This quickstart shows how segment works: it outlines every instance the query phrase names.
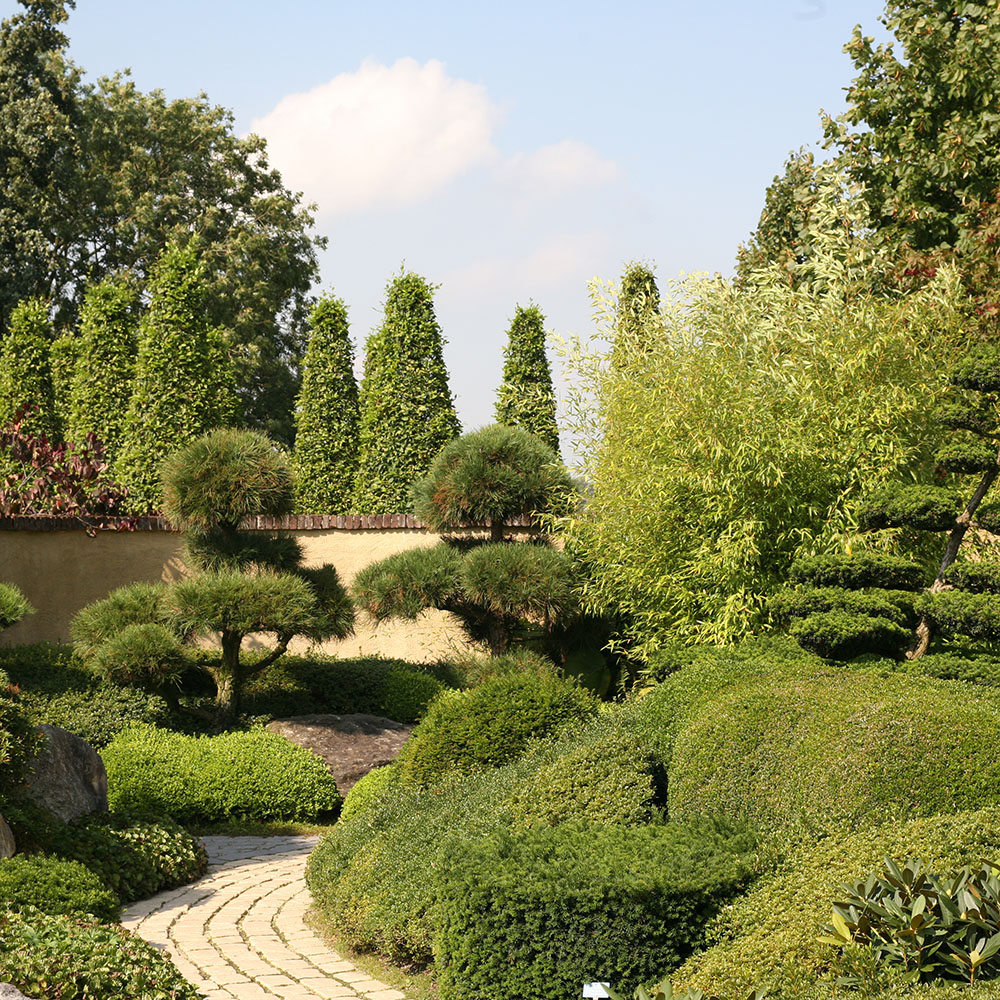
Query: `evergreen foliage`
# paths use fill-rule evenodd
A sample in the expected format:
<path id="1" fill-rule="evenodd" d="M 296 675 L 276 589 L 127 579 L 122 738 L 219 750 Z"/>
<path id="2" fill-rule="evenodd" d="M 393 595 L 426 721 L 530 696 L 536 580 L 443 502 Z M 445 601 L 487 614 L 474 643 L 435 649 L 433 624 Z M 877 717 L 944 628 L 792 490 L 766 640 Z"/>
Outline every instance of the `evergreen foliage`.
<path id="1" fill-rule="evenodd" d="M 151 284 L 152 298 L 140 325 L 134 386 L 125 419 L 122 447 L 114 467 L 115 477 L 129 489 L 131 509 L 138 514 L 158 509 L 162 500 L 159 468 L 166 457 L 180 445 L 215 427 L 230 423 L 236 417 L 237 405 L 232 370 L 227 360 L 220 332 L 212 327 L 205 311 L 206 275 L 193 242 L 185 246 L 171 245 L 157 263 Z"/>
<path id="2" fill-rule="evenodd" d="M 72 333 L 65 333 L 49 343 L 49 365 L 52 384 L 55 424 L 60 430 L 60 436 L 69 441 L 73 440 L 69 433 L 69 418 L 70 390 L 76 364 L 78 359 L 79 341 Z"/>
<path id="3" fill-rule="evenodd" d="M 302 385 L 295 412 L 296 430 L 293 469 L 297 510 L 317 514 L 341 514 L 351 511 L 359 458 L 359 396 L 353 367 L 354 359 L 345 304 L 341 299 L 328 296 L 320 299 L 310 316 L 310 337 L 302 367 Z"/>
<path id="4" fill-rule="evenodd" d="M 359 464 L 354 507 L 369 513 L 397 513 L 407 509 L 411 482 L 426 473 L 434 457 L 460 430 L 449 386 L 443 355 L 443 341 L 433 308 L 433 288 L 426 280 L 410 271 L 395 277 L 387 287 L 383 324 L 368 339 L 360 393 Z"/>
<path id="5" fill-rule="evenodd" d="M 549 363 L 545 351 L 544 316 L 538 307 L 532 304 L 527 307 L 517 306 L 508 333 L 508 343 L 504 351 L 503 380 L 497 392 L 494 417 L 499 424 L 523 429 L 538 437 L 557 453 L 559 446 L 556 418 L 556 403 Z"/>
<path id="6" fill-rule="evenodd" d="M 77 356 L 69 391 L 67 434 L 68 440 L 81 441 L 87 433 L 93 433 L 102 443 L 109 461 L 114 462 L 123 443 L 126 414 L 133 387 L 136 347 L 135 319 L 138 303 L 134 290 L 125 279 L 109 278 L 88 287 L 81 308 Z"/>
<path id="7" fill-rule="evenodd" d="M 629 351 L 644 354 L 650 347 L 650 327 L 655 329 L 661 306 L 660 294 L 653 270 L 641 262 L 633 261 L 626 266 L 619 285 L 614 313 L 614 339 L 611 354 L 611 365 L 620 369 L 627 367 Z"/>
<path id="8" fill-rule="evenodd" d="M 54 393 L 50 363 L 50 346 L 52 335 L 48 303 L 39 297 L 19 302 L 11 312 L 9 328 L 0 345 L 0 427 L 9 427 L 22 412 L 22 427 L 28 434 L 58 439 L 61 431 L 56 418 Z"/>

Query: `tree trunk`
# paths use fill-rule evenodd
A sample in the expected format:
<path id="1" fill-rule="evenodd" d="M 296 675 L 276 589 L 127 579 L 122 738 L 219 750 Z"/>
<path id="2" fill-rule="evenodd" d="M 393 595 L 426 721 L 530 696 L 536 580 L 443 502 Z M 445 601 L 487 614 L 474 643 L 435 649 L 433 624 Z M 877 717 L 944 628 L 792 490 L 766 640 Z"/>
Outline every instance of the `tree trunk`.
<path id="1" fill-rule="evenodd" d="M 491 656 L 502 656 L 508 652 L 510 641 L 510 627 L 506 621 L 498 617 L 490 620 L 487 624 L 487 638 Z"/>
<path id="2" fill-rule="evenodd" d="M 215 726 L 219 731 L 229 727 L 237 720 L 241 705 L 242 678 L 240 674 L 239 655 L 242 636 L 223 632 L 221 639 L 222 653 L 220 666 L 214 673 L 216 685 L 216 704 Z"/>

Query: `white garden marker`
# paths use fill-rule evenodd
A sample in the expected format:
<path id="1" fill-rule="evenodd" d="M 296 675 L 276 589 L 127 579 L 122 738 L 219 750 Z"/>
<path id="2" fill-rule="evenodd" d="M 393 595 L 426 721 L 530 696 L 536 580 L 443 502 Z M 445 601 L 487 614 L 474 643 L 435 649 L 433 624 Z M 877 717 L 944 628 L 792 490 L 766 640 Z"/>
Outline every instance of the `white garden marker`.
<path id="1" fill-rule="evenodd" d="M 582 998 L 610 998 L 607 989 L 611 984 L 606 982 L 593 982 L 583 984 Z"/>

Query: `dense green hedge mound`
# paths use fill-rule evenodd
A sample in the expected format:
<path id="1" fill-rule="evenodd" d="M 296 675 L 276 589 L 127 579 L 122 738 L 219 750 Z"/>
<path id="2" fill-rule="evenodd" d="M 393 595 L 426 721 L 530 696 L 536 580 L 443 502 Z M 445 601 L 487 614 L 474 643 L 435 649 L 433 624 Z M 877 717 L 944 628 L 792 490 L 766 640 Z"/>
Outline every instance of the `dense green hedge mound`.
<path id="1" fill-rule="evenodd" d="M 812 613 L 795 622 L 789 630 L 791 636 L 806 650 L 828 659 L 845 660 L 867 653 L 899 659 L 914 642 L 912 631 L 883 616 L 837 610 Z"/>
<path id="2" fill-rule="evenodd" d="M 436 898 L 435 955 L 443 1000 L 467 1000 L 499 996 L 555 1000 L 578 995 L 581 982 L 610 981 L 627 990 L 678 964 L 702 943 L 706 923 L 750 875 L 755 844 L 751 835 L 734 835 L 703 823 L 695 826 L 666 825 L 631 828 L 563 826 L 511 833 L 505 830 L 472 844 L 460 838 L 444 845 L 435 872 Z"/>
<path id="3" fill-rule="evenodd" d="M 914 594 L 901 591 L 852 591 L 837 587 L 796 589 L 781 590 L 768 600 L 768 610 L 775 625 L 784 626 L 796 619 L 805 618 L 813 614 L 838 611 L 856 615 L 864 615 L 886 619 L 898 625 L 916 624 L 913 606 Z"/>
<path id="4" fill-rule="evenodd" d="M 860 530 L 871 532 L 890 528 L 907 527 L 932 531 L 947 530 L 952 527 L 963 505 L 961 497 L 952 489 L 930 485 L 893 483 L 867 499 L 858 507 L 857 517 Z"/>
<path id="5" fill-rule="evenodd" d="M 400 786 L 401 782 L 400 768 L 390 764 L 372 769 L 357 781 L 345 797 L 340 816 L 341 823 L 371 808 Z"/>
<path id="6" fill-rule="evenodd" d="M 237 818 L 259 820 L 310 820 L 335 815 L 342 801 L 331 774 L 318 756 L 263 728 L 214 736 L 190 736 L 138 725 L 119 733 L 102 754 L 108 774 L 110 808 L 166 814 L 183 823 L 217 822 Z"/>
<path id="7" fill-rule="evenodd" d="M 68 916 L 47 915 L 36 911 L 29 913 L 0 912 L 0 981 L 11 983 L 29 997 L 43 997 L 47 1000 L 198 1000 L 201 994 L 181 976 L 177 969 L 158 949 L 115 925 L 104 925 Z"/>
<path id="8" fill-rule="evenodd" d="M 732 661 L 724 665 L 716 658 L 693 664 L 670 677 L 640 704 L 640 726 L 668 767 L 670 815 L 675 818 L 703 814 L 748 818 L 765 829 L 795 832 L 835 829 L 841 823 L 900 815 L 927 815 L 1000 803 L 1000 767 L 994 749 L 1000 738 L 1000 695 L 985 688 L 977 689 L 901 673 L 887 675 L 826 665 L 816 658 L 782 659 L 778 643 L 734 652 Z"/>
<path id="9" fill-rule="evenodd" d="M 557 677 L 537 674 L 512 674 L 493 678 L 468 691 L 444 692 L 432 705 L 401 753 L 398 761 L 405 785 L 430 786 L 452 771 L 467 772 L 480 767 L 499 766 L 521 755 L 531 739 L 552 735 L 559 727 L 596 716 L 597 702 L 591 695 L 567 681 Z"/>
<path id="10" fill-rule="evenodd" d="M 104 885 L 126 904 L 152 895 L 159 891 L 188 883 L 204 873 L 207 866 L 206 852 L 199 840 L 169 820 L 163 818 L 145 819 L 119 813 L 94 814 L 67 824 L 35 805 L 19 803 L 8 808 L 5 818 L 10 822 L 19 851 L 43 854 L 79 862 L 98 876 Z"/>
<path id="11" fill-rule="evenodd" d="M 106 888 L 98 876 L 79 862 L 46 857 L 17 855 L 0 861 L 0 910 L 19 911 L 32 907 L 49 914 L 88 914 L 103 921 L 114 921 L 118 919 L 121 907 L 118 897 Z"/>
<path id="12" fill-rule="evenodd" d="M 947 571 L 945 578 L 947 582 L 958 589 L 972 593 L 983 593 L 1000 594 L 1000 563 L 983 561 L 981 562 L 962 562 L 953 564 Z"/>
<path id="13" fill-rule="evenodd" d="M 922 589 L 926 582 L 926 571 L 921 565 L 905 558 L 877 553 L 862 553 L 853 556 L 823 555 L 796 560 L 790 568 L 789 579 L 792 584 L 807 584 L 817 587 L 839 587 L 851 590 L 874 588 L 893 590 L 914 591 Z"/>
<path id="14" fill-rule="evenodd" d="M 960 591 L 944 591 L 927 597 L 921 604 L 928 623 L 935 633 L 944 638 L 967 638 L 980 642 L 995 643 L 1000 641 L 1000 595 L 993 593 L 967 593 Z"/>
<path id="15" fill-rule="evenodd" d="M 832 903 L 842 882 L 861 880 L 880 868 L 884 857 L 921 857 L 929 860 L 934 871 L 944 871 L 996 857 L 1000 846 L 1000 809 L 987 809 L 901 823 L 893 821 L 857 832 L 838 834 L 804 846 L 774 873 L 761 879 L 748 893 L 721 912 L 709 934 L 715 946 L 689 960 L 674 976 L 674 987 L 694 985 L 709 995 L 743 999 L 751 989 L 764 989 L 769 999 L 842 996 L 830 987 L 840 971 L 837 948 L 819 942 L 820 927 L 831 919 Z M 984 998 L 1000 995 L 989 988 L 925 987 L 911 993 L 900 983 L 884 997 Z M 882 997 L 877 987 L 868 992 L 844 991 L 843 997 Z"/>
<path id="16" fill-rule="evenodd" d="M 631 711 L 623 710 L 561 737 L 536 743 L 525 757 L 499 768 L 454 775 L 428 790 L 391 788 L 328 832 L 308 859 L 307 880 L 318 907 L 354 946 L 384 953 L 395 961 L 420 965 L 431 961 L 433 931 L 434 875 L 442 842 L 459 830 L 473 842 L 500 828 L 511 829 L 556 822 L 589 820 L 598 800 L 602 814 L 596 820 L 621 827 L 629 823 L 655 821 L 661 814 L 663 797 L 647 754 L 627 760 L 622 749 L 631 728 Z M 614 805 L 615 788 L 610 780 L 588 795 L 574 779 L 572 764 L 583 755 L 595 760 L 606 754 L 611 772 L 620 780 L 620 796 Z M 530 788 L 538 796 L 537 813 L 529 820 L 522 809 Z"/>

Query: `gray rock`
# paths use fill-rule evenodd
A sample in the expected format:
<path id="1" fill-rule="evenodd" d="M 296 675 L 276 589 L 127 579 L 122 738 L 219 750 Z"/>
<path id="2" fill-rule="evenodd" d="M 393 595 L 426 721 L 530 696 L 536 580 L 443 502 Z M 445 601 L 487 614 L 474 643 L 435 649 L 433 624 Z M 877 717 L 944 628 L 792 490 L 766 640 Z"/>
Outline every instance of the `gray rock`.
<path id="1" fill-rule="evenodd" d="M 0 816 L 0 858 L 7 858 L 14 855 L 16 848 L 14 836 L 9 826 L 2 816 Z M 2 1000 L 3 994 L 0 992 L 0 1000 Z"/>
<path id="2" fill-rule="evenodd" d="M 8 983 L 0 983 L 0 1000 L 30 1000 L 14 986 Z"/>
<path id="3" fill-rule="evenodd" d="M 42 748 L 31 763 L 27 779 L 27 798 L 66 821 L 96 812 L 108 810 L 106 771 L 101 758 L 93 748 L 81 738 L 57 726 L 41 725 L 39 730 L 45 738 Z"/>

